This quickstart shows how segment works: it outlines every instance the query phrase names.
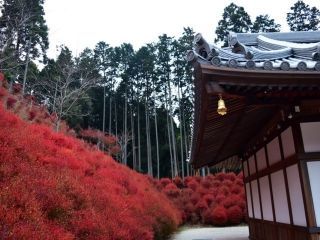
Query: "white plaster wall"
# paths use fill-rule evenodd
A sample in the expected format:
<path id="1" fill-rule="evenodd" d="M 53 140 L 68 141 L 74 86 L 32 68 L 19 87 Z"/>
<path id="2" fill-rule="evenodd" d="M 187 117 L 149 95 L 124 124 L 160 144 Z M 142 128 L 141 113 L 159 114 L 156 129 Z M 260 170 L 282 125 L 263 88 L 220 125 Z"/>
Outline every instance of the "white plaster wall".
<path id="1" fill-rule="evenodd" d="M 296 164 L 292 166 L 291 166 L 286 169 L 288 182 L 290 199 L 292 212 L 293 222 L 294 225 L 305 226 L 307 226 L 305 213 L 305 209 L 303 199 L 302 191 L 299 174 L 298 165 Z"/>
<path id="2" fill-rule="evenodd" d="M 283 169 L 272 174 L 271 175 L 272 188 L 273 200 L 274 198 L 275 216 L 276 222 L 285 223 L 289 224 L 290 222 L 289 210 L 288 206 L 288 202 L 287 198 L 286 193 L 285 183 Z"/>
<path id="3" fill-rule="evenodd" d="M 305 152 L 320 152 L 320 122 L 309 122 L 305 123 L 300 123 L 302 135 L 304 147 Z"/>
<path id="4" fill-rule="evenodd" d="M 254 155 L 252 156 L 248 159 L 248 160 L 250 175 L 254 175 L 252 174 L 256 173 L 256 167 Z"/>
<path id="5" fill-rule="evenodd" d="M 255 180 L 251 182 L 252 192 L 253 205 L 254 215 L 256 219 L 261 219 L 261 216 L 260 201 L 258 188 L 258 184 L 257 180 Z"/>
<path id="6" fill-rule="evenodd" d="M 266 220 L 273 221 L 272 202 L 271 197 L 271 193 L 268 176 L 266 176 L 259 179 L 261 196 L 262 207 L 263 215 L 263 219 Z"/>
<path id="7" fill-rule="evenodd" d="M 253 217 L 252 206 L 251 196 L 250 187 L 250 183 L 246 183 L 246 192 L 247 200 L 248 214 L 251 219 Z"/>
<path id="8" fill-rule="evenodd" d="M 257 151 L 256 155 L 257 161 L 257 165 L 258 171 L 265 169 L 267 166 L 265 151 L 265 148 L 260 149 L 259 151 Z"/>
<path id="9" fill-rule="evenodd" d="M 280 161 L 281 161 L 281 157 L 279 141 L 278 136 L 271 141 L 271 142 L 267 144 L 267 149 L 269 162 L 270 166 Z"/>
<path id="10" fill-rule="evenodd" d="M 293 128 L 289 127 L 283 133 L 282 131 L 281 137 L 282 141 L 283 149 L 284 156 L 285 158 L 295 154 L 295 149 L 293 136 L 292 129 Z"/>
<path id="11" fill-rule="evenodd" d="M 319 186 L 320 180 L 320 161 L 314 161 L 312 162 L 308 162 L 307 165 L 309 176 L 312 194 L 312 196 L 314 207 L 315 214 L 317 225 L 319 228 L 320 226 L 320 184 Z"/>
<path id="12" fill-rule="evenodd" d="M 248 165 L 247 161 L 245 161 L 243 162 L 244 176 L 247 177 L 248 177 L 249 173 L 248 175 Z"/>

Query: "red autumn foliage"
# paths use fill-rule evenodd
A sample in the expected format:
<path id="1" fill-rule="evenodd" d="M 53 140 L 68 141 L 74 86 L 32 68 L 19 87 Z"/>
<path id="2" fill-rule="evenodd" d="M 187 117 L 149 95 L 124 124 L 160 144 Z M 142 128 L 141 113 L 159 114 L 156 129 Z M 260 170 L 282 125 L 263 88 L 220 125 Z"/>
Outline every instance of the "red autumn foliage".
<path id="1" fill-rule="evenodd" d="M 198 201 L 198 202 L 195 206 L 196 212 L 201 215 L 202 213 L 208 209 L 208 205 L 206 201 L 202 199 Z"/>
<path id="2" fill-rule="evenodd" d="M 22 91 L 22 85 L 20 84 L 15 83 L 14 85 L 13 83 L 12 90 L 14 94 L 20 94 Z"/>
<path id="3" fill-rule="evenodd" d="M 214 196 L 211 194 L 207 194 L 203 196 L 203 199 L 207 204 L 209 207 L 215 200 Z"/>
<path id="4" fill-rule="evenodd" d="M 193 190 L 194 191 L 196 191 L 199 186 L 199 184 L 197 180 L 191 180 L 193 181 L 189 181 L 187 184 L 187 187 Z"/>
<path id="5" fill-rule="evenodd" d="M 228 219 L 227 213 L 226 209 L 222 206 L 216 206 L 213 210 L 211 214 L 211 220 L 214 225 L 225 225 L 227 223 Z"/>
<path id="6" fill-rule="evenodd" d="M 159 183 L 153 183 L 157 186 L 161 186 L 159 189 L 163 191 L 172 201 L 181 212 L 184 223 L 193 224 L 207 224 L 221 226 L 238 224 L 246 220 L 246 208 L 242 174 L 237 175 L 233 173 L 218 173 L 215 175 L 210 175 L 206 177 L 186 177 L 183 182 L 180 178 L 175 178 L 172 180 L 165 178 L 159 180 Z M 175 183 L 176 187 L 173 186 Z"/>
<path id="7" fill-rule="evenodd" d="M 164 193 L 168 196 L 172 198 L 175 198 L 179 196 L 180 191 L 175 184 L 171 183 L 168 184 L 168 186 L 167 184 L 163 190 Z"/>
<path id="8" fill-rule="evenodd" d="M 80 137 L 93 144 L 102 145 L 102 147 L 109 155 L 114 156 L 120 152 L 121 150 L 119 145 L 118 145 L 116 137 L 111 135 L 106 134 L 99 130 L 95 129 L 92 129 L 88 128 L 90 129 L 81 130 L 79 134 Z"/>
<path id="9" fill-rule="evenodd" d="M 173 182 L 168 178 L 163 178 L 161 179 L 160 180 L 160 184 L 163 189 L 165 187 L 169 184 Z"/>
<path id="10" fill-rule="evenodd" d="M 17 101 L 17 99 L 11 96 L 10 95 L 7 99 L 6 106 L 7 104 L 7 108 L 9 108 L 9 109 L 14 107 Z"/>
<path id="11" fill-rule="evenodd" d="M 176 177 L 173 179 L 173 183 L 179 188 L 183 188 L 184 186 L 183 180 L 179 177 Z"/>
<path id="12" fill-rule="evenodd" d="M 22 97 L 19 91 L 14 95 L 7 92 L 2 86 L 6 85 L 5 80 L 1 80 L 0 72 L 0 125 L 0 231 L 4 239 L 77 239 L 140 239 L 145 240 L 157 238 L 162 240 L 182 222 L 196 224 L 203 223 L 217 225 L 235 224 L 246 220 L 246 210 L 242 174 L 236 175 L 232 173 L 220 173 L 203 178 L 198 176 L 192 177 L 156 180 L 136 173 L 123 166 L 116 163 L 109 157 L 80 140 L 73 138 L 62 133 L 54 133 L 51 129 L 57 118 L 55 114 L 50 115 L 44 107 L 37 104 L 32 97 Z M 84 135 L 97 137 L 108 145 L 112 145 L 109 149 L 110 153 L 119 151 L 118 145 L 114 144 L 117 140 L 112 136 L 104 135 L 94 130 L 90 132 L 83 132 Z M 64 133 L 73 134 L 64 122 L 62 128 Z M 17 114 L 19 118 L 8 112 L 5 108 Z M 21 118 L 32 123 L 23 122 Z"/>
<path id="13" fill-rule="evenodd" d="M 63 134 L 54 132 L 45 125 L 27 123 L 8 111 L 1 104 L 0 109 L 0 216 L 0 228 L 1 236 L 5 239 L 108 239 L 112 240 L 129 239 L 151 240 L 155 238 L 161 239 L 176 228 L 180 222 L 180 214 L 164 194 L 159 193 L 146 177 L 133 171 L 128 168 L 117 163 L 111 158 L 99 151 L 93 149 L 82 141 Z"/>
<path id="14" fill-rule="evenodd" d="M 242 222 L 243 218 L 242 210 L 239 206 L 235 205 L 227 209 L 227 211 L 228 221 L 232 224 L 240 224 Z"/>

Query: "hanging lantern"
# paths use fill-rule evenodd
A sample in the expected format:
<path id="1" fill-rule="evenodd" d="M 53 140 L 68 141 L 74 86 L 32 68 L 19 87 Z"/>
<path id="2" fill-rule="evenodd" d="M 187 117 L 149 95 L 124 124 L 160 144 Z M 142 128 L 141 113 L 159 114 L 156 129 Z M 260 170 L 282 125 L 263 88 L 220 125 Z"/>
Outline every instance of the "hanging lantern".
<path id="1" fill-rule="evenodd" d="M 222 96 L 223 95 L 219 94 L 219 98 L 220 98 L 218 102 L 218 106 L 217 110 L 218 114 L 223 115 L 227 114 L 227 108 L 226 108 L 224 100 L 223 101 Z"/>

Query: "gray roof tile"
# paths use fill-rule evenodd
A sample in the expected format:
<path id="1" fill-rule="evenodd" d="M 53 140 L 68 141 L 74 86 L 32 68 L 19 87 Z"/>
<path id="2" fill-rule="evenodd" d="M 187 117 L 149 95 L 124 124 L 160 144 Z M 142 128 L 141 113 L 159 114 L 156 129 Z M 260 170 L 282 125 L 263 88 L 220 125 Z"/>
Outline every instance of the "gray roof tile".
<path id="1" fill-rule="evenodd" d="M 267 70 L 280 69 L 284 71 L 320 71 L 320 31 L 312 32 L 271 33 L 243 34 L 230 33 L 228 38 L 230 47 L 225 48 L 221 48 L 214 44 L 210 44 L 203 38 L 201 34 L 196 34 L 194 41 L 194 49 L 188 52 L 186 59 L 189 61 L 199 61 L 202 63 L 211 64 L 217 66 L 227 66 L 233 68 L 237 67 L 250 69 L 263 70 Z"/>

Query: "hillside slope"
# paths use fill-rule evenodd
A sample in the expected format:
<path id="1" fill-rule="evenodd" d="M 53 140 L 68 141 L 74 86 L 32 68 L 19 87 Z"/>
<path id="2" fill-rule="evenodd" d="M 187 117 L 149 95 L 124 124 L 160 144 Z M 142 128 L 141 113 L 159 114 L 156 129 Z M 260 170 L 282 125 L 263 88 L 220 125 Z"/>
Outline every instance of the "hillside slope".
<path id="1" fill-rule="evenodd" d="M 0 239 L 110 239 L 114 240 L 135 239 L 162 239 L 164 235 L 174 231 L 181 220 L 179 212 L 170 202 L 165 195 L 156 190 L 147 177 L 137 173 L 117 163 L 110 157 L 92 148 L 80 140 L 52 131 L 48 126 L 28 123 L 5 109 L 6 102 L 0 103 L 0 230 Z M 2 87 L 1 92 L 6 91 Z"/>

